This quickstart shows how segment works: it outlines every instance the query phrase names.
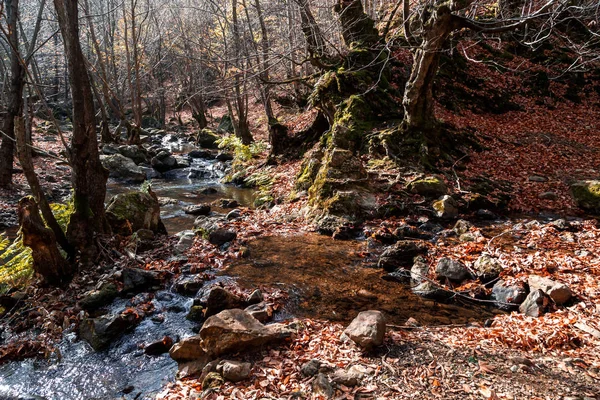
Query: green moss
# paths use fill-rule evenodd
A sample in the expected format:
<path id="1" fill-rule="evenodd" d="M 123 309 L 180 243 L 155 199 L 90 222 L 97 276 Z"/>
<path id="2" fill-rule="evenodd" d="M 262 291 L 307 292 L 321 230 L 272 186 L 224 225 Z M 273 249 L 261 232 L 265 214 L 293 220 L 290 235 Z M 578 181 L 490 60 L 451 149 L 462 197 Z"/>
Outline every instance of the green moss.
<path id="1" fill-rule="evenodd" d="M 587 211 L 598 213 L 600 212 L 600 181 L 582 181 L 576 183 L 571 186 L 571 192 L 577 206 Z"/>
<path id="2" fill-rule="evenodd" d="M 411 182 L 407 186 L 407 190 L 413 193 L 419 194 L 423 196 L 439 196 L 447 193 L 447 187 L 445 183 L 439 177 L 431 176 L 420 179 L 417 179 Z"/>

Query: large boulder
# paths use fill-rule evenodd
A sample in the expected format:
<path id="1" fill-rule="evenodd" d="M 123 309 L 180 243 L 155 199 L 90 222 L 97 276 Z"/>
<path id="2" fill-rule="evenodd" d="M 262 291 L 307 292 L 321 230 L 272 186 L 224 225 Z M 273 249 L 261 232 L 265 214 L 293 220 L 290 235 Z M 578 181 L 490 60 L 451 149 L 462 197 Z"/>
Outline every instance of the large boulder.
<path id="1" fill-rule="evenodd" d="M 553 280 L 545 277 L 534 275 L 528 277 L 528 282 L 531 292 L 539 289 L 546 293 L 557 305 L 561 305 L 567 302 L 571 299 L 573 295 L 570 289 L 566 284 L 559 282 Z"/>
<path id="2" fill-rule="evenodd" d="M 383 315 L 380 311 L 372 310 L 360 312 L 358 315 L 345 330 L 344 334 L 361 347 L 366 350 L 370 350 L 383 344 L 386 328 L 385 320 Z"/>
<path id="3" fill-rule="evenodd" d="M 436 266 L 436 278 L 440 280 L 447 279 L 453 282 L 458 283 L 468 279 L 472 278 L 471 272 L 467 269 L 465 265 L 458 261 L 447 257 L 444 257 L 439 260 Z"/>
<path id="4" fill-rule="evenodd" d="M 524 283 L 520 282 L 507 282 L 503 280 L 500 280 L 493 286 L 491 298 L 494 301 L 497 308 L 508 311 L 516 309 L 525 299 L 527 297 L 528 291 Z"/>
<path id="5" fill-rule="evenodd" d="M 426 245 L 422 242 L 410 240 L 401 240 L 389 247 L 382 253 L 378 262 L 378 267 L 383 268 L 387 271 L 392 271 L 399 268 L 409 267 L 413 265 L 413 260 L 416 256 L 427 253 L 428 250 Z"/>
<path id="6" fill-rule="evenodd" d="M 86 341 L 97 351 L 107 347 L 124 333 L 132 329 L 141 321 L 141 317 L 136 313 L 130 313 L 124 312 L 119 314 L 102 316 L 97 318 L 85 318 L 80 322 L 79 329 L 79 336 Z"/>
<path id="7" fill-rule="evenodd" d="M 233 309 L 223 311 L 218 314 L 208 318 L 203 325 L 200 331 L 200 336 L 203 341 L 203 346 L 211 356 L 219 356 L 224 354 L 253 349 L 258 349 L 262 346 L 280 341 L 291 336 L 292 331 L 281 324 L 273 324 L 265 326 L 245 311 L 240 309 Z"/>
<path id="8" fill-rule="evenodd" d="M 132 145 L 123 145 L 118 147 L 118 152 L 122 155 L 132 160 L 136 164 L 143 163 L 147 161 L 147 156 L 143 149 L 138 146 Z"/>
<path id="9" fill-rule="evenodd" d="M 101 155 L 100 157 L 102 165 L 109 171 L 109 177 L 119 180 L 134 183 L 140 183 L 146 181 L 146 173 L 141 168 L 136 165 L 134 161 L 120 154 L 114 154 L 112 155 Z"/>
<path id="10" fill-rule="evenodd" d="M 160 207 L 158 197 L 149 189 L 146 191 L 136 191 L 115 195 L 109 202 L 106 211 L 106 215 L 113 232 L 125 235 L 129 235 L 141 229 L 147 229 L 157 233 L 166 233 L 160 217 Z"/>
<path id="11" fill-rule="evenodd" d="M 407 185 L 407 189 L 409 192 L 417 194 L 428 197 L 439 197 L 443 195 L 447 194 L 448 189 L 444 181 L 440 177 L 436 176 L 430 176 L 421 179 L 417 179 L 412 181 Z"/>
<path id="12" fill-rule="evenodd" d="M 589 180 L 585 181 L 581 181 L 574 183 L 571 187 L 571 193 L 577 206 L 586 211 L 594 213 L 600 213 L 600 180 Z"/>

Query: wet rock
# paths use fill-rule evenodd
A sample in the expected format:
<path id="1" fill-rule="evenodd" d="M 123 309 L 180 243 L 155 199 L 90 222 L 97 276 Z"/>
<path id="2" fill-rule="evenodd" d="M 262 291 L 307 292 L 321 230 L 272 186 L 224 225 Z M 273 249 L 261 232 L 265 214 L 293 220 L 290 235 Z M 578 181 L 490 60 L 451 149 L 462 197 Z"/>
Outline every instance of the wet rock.
<path id="1" fill-rule="evenodd" d="M 410 276 L 412 285 L 418 285 L 423 282 L 427 280 L 427 275 L 428 277 L 430 267 L 429 266 L 422 257 L 418 257 L 420 258 L 416 259 L 410 271 Z"/>
<path id="2" fill-rule="evenodd" d="M 160 286 L 162 282 L 161 277 L 159 272 L 146 270 L 135 268 L 126 268 L 122 270 L 123 286 L 123 293 L 129 293 L 140 292 Z"/>
<path id="3" fill-rule="evenodd" d="M 407 185 L 407 189 L 409 192 L 418 194 L 423 196 L 438 197 L 446 194 L 448 190 L 447 186 L 441 178 L 437 176 L 431 176 L 421 179 L 414 180 Z"/>
<path id="4" fill-rule="evenodd" d="M 216 202 L 221 208 L 235 208 L 239 206 L 239 204 L 236 200 L 232 199 L 221 199 Z"/>
<path id="5" fill-rule="evenodd" d="M 176 162 L 176 168 L 189 168 L 190 166 L 190 160 L 187 156 L 175 155 L 177 156 L 172 156 L 175 158 Z"/>
<path id="6" fill-rule="evenodd" d="M 524 283 L 518 282 L 509 283 L 500 279 L 493 287 L 492 292 L 491 299 L 494 300 L 497 308 L 508 311 L 516 309 L 525 299 L 527 296 L 528 291 Z"/>
<path id="7" fill-rule="evenodd" d="M 160 151 L 156 156 L 151 159 L 151 164 L 153 168 L 162 173 L 169 171 L 173 169 L 177 168 L 177 159 L 171 155 L 168 151 Z"/>
<path id="8" fill-rule="evenodd" d="M 242 298 L 238 296 L 233 294 L 225 289 L 217 286 L 211 289 L 208 295 L 206 303 L 206 316 L 209 317 L 218 313 L 224 310 L 244 307 L 246 303 Z"/>
<path id="9" fill-rule="evenodd" d="M 471 272 L 467 269 L 465 265 L 458 261 L 447 257 L 444 257 L 439 260 L 436 266 L 436 278 L 439 280 L 447 279 L 453 282 L 458 283 L 468 279 L 472 278 Z"/>
<path id="10" fill-rule="evenodd" d="M 206 128 L 200 131 L 196 136 L 196 143 L 201 147 L 205 148 L 214 149 L 218 148 L 217 140 L 219 140 L 219 136 L 210 130 Z"/>
<path id="11" fill-rule="evenodd" d="M 98 289 L 85 293 L 83 298 L 79 301 L 79 305 L 85 310 L 94 310 L 105 306 L 111 303 L 118 295 L 118 291 L 117 286 L 113 283 L 101 283 Z"/>
<path id="12" fill-rule="evenodd" d="M 214 159 L 215 156 L 209 151 L 205 150 L 193 150 L 188 153 L 189 158 L 204 159 Z"/>
<path id="13" fill-rule="evenodd" d="M 438 218 L 449 219 L 455 219 L 458 215 L 458 205 L 456 201 L 451 196 L 445 195 L 438 200 L 434 202 L 432 206 L 435 212 L 435 214 Z"/>
<path id="14" fill-rule="evenodd" d="M 212 172 L 206 169 L 204 169 L 192 168 L 189 172 L 187 176 L 187 178 L 192 180 L 196 179 L 199 180 L 209 178 L 214 174 Z"/>
<path id="15" fill-rule="evenodd" d="M 132 160 L 136 164 L 145 163 L 147 158 L 145 152 L 140 147 L 133 145 L 120 145 L 117 149 L 120 154 Z"/>
<path id="16" fill-rule="evenodd" d="M 394 235 L 399 239 L 418 239 L 429 240 L 434 236 L 429 233 L 420 231 L 417 227 L 407 224 L 403 224 L 394 230 Z"/>
<path id="17" fill-rule="evenodd" d="M 413 260 L 416 256 L 427 253 L 427 247 L 422 243 L 415 241 L 405 240 L 401 240 L 388 248 L 383 252 L 378 262 L 378 267 L 386 270 L 387 271 L 393 271 L 398 268 L 402 268 L 410 266 L 413 264 Z"/>
<path id="18" fill-rule="evenodd" d="M 262 346 L 275 343 L 291 336 L 292 331 L 281 324 L 273 324 L 265 326 L 253 317 L 248 312 L 238 309 L 233 309 L 224 311 L 207 319 L 200 330 L 200 335 L 203 340 L 203 346 L 211 355 L 216 356 L 239 351 L 245 351 L 253 349 L 258 349 Z"/>
<path id="19" fill-rule="evenodd" d="M 241 210 L 237 209 L 234 209 L 227 214 L 226 217 L 228 220 L 232 220 L 240 217 L 241 215 Z"/>
<path id="20" fill-rule="evenodd" d="M 118 233 L 124 235 L 129 235 L 141 229 L 148 229 L 156 233 L 167 233 L 160 218 L 160 208 L 158 199 L 152 191 L 147 191 L 136 191 L 115 195 L 109 202 L 106 211 L 106 217 L 114 233 Z"/>
<path id="21" fill-rule="evenodd" d="M 473 224 L 465 220 L 459 219 L 455 224 L 453 228 L 454 232 L 459 236 L 463 234 L 468 233 L 473 226 Z"/>
<path id="22" fill-rule="evenodd" d="M 482 254 L 475 262 L 473 265 L 473 269 L 474 269 L 477 276 L 482 282 L 488 282 L 493 280 L 497 278 L 504 269 L 501 263 L 498 259 L 491 256 L 487 254 Z"/>
<path id="23" fill-rule="evenodd" d="M 404 269 L 398 269 L 394 271 L 382 276 L 382 279 L 388 281 L 395 282 L 403 284 L 406 284 L 410 282 L 410 276 L 409 272 Z"/>
<path id="24" fill-rule="evenodd" d="M 212 187 L 208 187 L 199 191 L 198 193 L 206 195 L 214 194 L 218 193 L 218 190 L 216 188 Z"/>
<path id="25" fill-rule="evenodd" d="M 331 383 L 325 374 L 319 373 L 314 380 L 312 384 L 312 390 L 314 395 L 321 396 L 327 399 L 333 398 L 334 391 L 333 387 Z"/>
<path id="26" fill-rule="evenodd" d="M 193 246 L 195 240 L 196 234 L 194 231 L 184 231 L 179 233 L 179 240 L 174 249 L 174 254 L 183 254 Z"/>
<path id="27" fill-rule="evenodd" d="M 95 318 L 85 318 L 80 322 L 79 329 L 79 334 L 80 338 L 85 340 L 91 345 L 94 350 L 98 351 L 105 348 L 122 335 L 135 327 L 141 321 L 141 317 L 135 313 L 123 313 L 115 315 L 108 315 Z"/>
<path id="28" fill-rule="evenodd" d="M 248 378 L 252 367 L 249 362 L 241 362 L 237 361 L 223 360 L 216 366 L 217 372 L 220 372 L 223 378 L 228 381 L 234 382 L 238 382 Z"/>
<path id="29" fill-rule="evenodd" d="M 386 328 L 384 316 L 380 311 L 370 310 L 361 312 L 358 315 L 344 331 L 344 334 L 361 347 L 366 350 L 370 350 L 383 344 Z"/>
<path id="30" fill-rule="evenodd" d="M 186 319 L 192 321 L 199 322 L 205 319 L 204 311 L 204 307 L 199 305 L 194 305 L 192 306 L 191 306 L 190 310 L 186 316 Z"/>
<path id="31" fill-rule="evenodd" d="M 430 281 L 424 281 L 412 288 L 412 292 L 417 295 L 424 298 L 436 301 L 443 302 L 447 301 L 455 295 L 451 292 L 444 289 Z"/>
<path id="32" fill-rule="evenodd" d="M 264 302 L 259 303 L 248 306 L 248 307 L 244 309 L 260 322 L 264 323 L 270 320 L 272 316 L 273 311 L 271 307 Z"/>
<path id="33" fill-rule="evenodd" d="M 184 207 L 183 210 L 186 214 L 197 216 L 202 215 L 209 215 L 211 210 L 211 209 L 210 205 L 204 204 L 200 204 L 202 205 L 195 205 Z"/>
<path id="34" fill-rule="evenodd" d="M 169 351 L 173 345 L 173 339 L 168 336 L 166 336 L 159 341 L 154 342 L 147 345 L 144 349 L 144 353 L 151 356 L 157 356 L 169 352 Z"/>
<path id="35" fill-rule="evenodd" d="M 558 305 L 564 304 L 570 300 L 573 295 L 570 289 L 566 284 L 552 280 L 553 279 L 535 275 L 528 276 L 528 283 L 531 291 L 537 290 L 541 290 L 545 293 Z"/>
<path id="36" fill-rule="evenodd" d="M 171 358 L 179 363 L 199 360 L 204 361 L 206 366 L 210 358 L 202 346 L 202 339 L 198 336 L 193 336 L 191 337 L 185 338 L 172 346 L 169 352 Z"/>
<path id="37" fill-rule="evenodd" d="M 146 181 L 146 173 L 134 163 L 134 161 L 120 154 L 115 154 L 108 156 L 102 155 L 100 158 L 102 164 L 109 172 L 109 177 L 127 182 L 136 183 L 140 183 Z"/>
<path id="38" fill-rule="evenodd" d="M 550 310 L 551 304 L 552 306 L 552 301 L 550 297 L 540 289 L 538 289 L 529 293 L 527 297 L 519 307 L 519 311 L 524 314 L 531 317 L 538 317 Z"/>
<path id="39" fill-rule="evenodd" d="M 215 372 L 210 372 L 204 379 L 202 382 L 202 389 L 204 390 L 218 388 L 224 384 L 224 380 L 223 378 L 219 373 Z"/>
<path id="40" fill-rule="evenodd" d="M 208 239 L 211 244 L 215 245 L 220 246 L 235 239 L 237 237 L 237 233 L 232 230 L 220 228 L 210 233 Z"/>
<path id="41" fill-rule="evenodd" d="M 232 154 L 225 152 L 219 152 L 216 157 L 215 157 L 217 161 L 225 162 L 226 161 L 230 161 L 234 158 Z"/>
<path id="42" fill-rule="evenodd" d="M 222 224 L 223 224 L 227 221 L 225 218 L 208 216 L 200 216 L 195 219 L 194 223 L 194 227 L 202 232 L 202 233 L 207 235 L 216 230 L 220 228 Z"/>
<path id="43" fill-rule="evenodd" d="M 481 209 L 477 210 L 476 215 L 477 217 L 483 220 L 494 220 L 499 219 L 497 215 L 491 211 L 486 209 Z"/>
<path id="44" fill-rule="evenodd" d="M 314 376 L 318 374 L 321 366 L 321 361 L 317 359 L 313 359 L 309 361 L 302 365 L 301 370 L 301 374 L 305 377 L 310 377 Z"/>
<path id="45" fill-rule="evenodd" d="M 113 155 L 119 153 L 118 148 L 118 146 L 114 144 L 107 143 L 102 146 L 102 154 L 105 155 Z"/>
<path id="46" fill-rule="evenodd" d="M 264 296 L 262 292 L 258 289 L 257 289 L 252 292 L 248 298 L 247 303 L 251 305 L 253 304 L 257 304 L 263 302 L 264 298 Z"/>
<path id="47" fill-rule="evenodd" d="M 178 293 L 188 296 L 192 296 L 196 294 L 200 290 L 204 284 L 204 279 L 199 275 L 189 275 L 187 276 L 182 276 L 177 279 L 174 284 L 174 290 Z"/>

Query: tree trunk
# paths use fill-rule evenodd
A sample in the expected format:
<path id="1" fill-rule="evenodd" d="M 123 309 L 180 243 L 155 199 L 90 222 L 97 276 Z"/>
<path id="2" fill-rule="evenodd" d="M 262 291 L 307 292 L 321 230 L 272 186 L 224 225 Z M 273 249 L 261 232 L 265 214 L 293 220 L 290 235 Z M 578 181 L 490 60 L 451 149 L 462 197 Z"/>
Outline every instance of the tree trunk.
<path id="1" fill-rule="evenodd" d="M 32 249 L 33 264 L 33 268 L 36 273 L 40 274 L 47 283 L 56 284 L 64 282 L 71 277 L 72 269 L 70 265 L 61 255 L 56 245 L 56 239 L 52 230 L 46 227 L 42 219 L 39 214 L 38 206 L 32 197 L 25 197 L 19 201 L 18 208 L 18 216 L 23 238 L 23 244 Z"/>
<path id="2" fill-rule="evenodd" d="M 2 130 L 6 136 L 2 135 L 2 142 L 0 146 L 0 187 L 6 187 L 12 183 L 14 152 L 14 118 L 22 113 L 22 98 L 25 79 L 25 71 L 21 63 L 19 51 L 18 27 L 17 29 L 19 0 L 6 0 L 5 3 L 7 19 L 9 47 L 10 51 L 11 71 L 10 85 L 7 98 L 7 106 L 6 115 L 2 124 Z"/>
<path id="3" fill-rule="evenodd" d="M 95 110 L 90 81 L 79 39 L 79 29 L 78 6 L 76 1 L 54 0 L 67 60 L 73 104 L 73 132 L 70 151 L 74 202 L 75 209 L 68 226 L 67 235 L 69 241 L 85 254 L 93 255 L 95 248 L 93 241 L 94 233 L 103 233 L 109 231 L 105 216 L 104 204 L 108 174 L 100 162 L 98 148 L 96 129 Z"/>

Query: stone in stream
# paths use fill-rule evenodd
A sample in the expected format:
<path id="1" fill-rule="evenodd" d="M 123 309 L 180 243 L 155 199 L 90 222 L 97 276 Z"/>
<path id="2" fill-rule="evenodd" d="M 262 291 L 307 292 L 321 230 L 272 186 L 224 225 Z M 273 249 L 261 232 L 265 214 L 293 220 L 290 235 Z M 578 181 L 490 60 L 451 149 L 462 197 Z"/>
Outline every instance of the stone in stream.
<path id="1" fill-rule="evenodd" d="M 378 262 L 378 267 L 383 268 L 387 271 L 393 271 L 398 268 L 404 268 L 412 265 L 414 257 L 427 253 L 427 247 L 425 244 L 418 241 L 410 240 L 401 240 L 386 249 L 382 254 Z"/>
<path id="2" fill-rule="evenodd" d="M 219 152 L 216 157 L 216 160 L 221 162 L 230 161 L 234 158 L 232 154 L 224 152 Z"/>
<path id="3" fill-rule="evenodd" d="M 221 360 L 215 369 L 219 372 L 225 380 L 233 382 L 238 382 L 243 380 L 249 377 L 252 366 L 249 362 L 243 362 L 227 360 Z"/>
<path id="4" fill-rule="evenodd" d="M 183 275 L 176 279 L 173 287 L 176 292 L 185 295 L 192 296 L 196 294 L 200 290 L 204 284 L 204 278 L 200 275 Z"/>
<path id="5" fill-rule="evenodd" d="M 162 151 L 151 159 L 151 164 L 153 168 L 162 173 L 169 171 L 173 169 L 177 168 L 177 159 L 171 155 L 169 151 Z"/>
<path id="6" fill-rule="evenodd" d="M 273 312 L 272 308 L 264 302 L 259 303 L 248 306 L 245 310 L 249 313 L 255 318 L 261 322 L 264 323 L 270 320 L 272 316 Z"/>
<path id="7" fill-rule="evenodd" d="M 211 206 L 207 204 L 201 204 L 199 205 L 194 205 L 188 206 L 183 208 L 183 210 L 186 214 L 195 215 L 193 216 L 205 215 L 209 215 L 211 210 Z"/>
<path id="8" fill-rule="evenodd" d="M 158 341 L 150 343 L 151 344 L 146 345 L 144 349 L 144 353 L 151 356 L 157 356 L 169 352 L 173 345 L 173 339 L 166 335 L 164 338 Z"/>
<path id="9" fill-rule="evenodd" d="M 200 150 L 196 149 L 189 152 L 188 155 L 190 158 L 203 159 L 214 159 L 215 157 L 210 151 L 204 150 Z"/>
<path id="10" fill-rule="evenodd" d="M 211 289 L 208 295 L 206 303 L 206 316 L 209 317 L 218 313 L 224 310 L 244 307 L 246 303 L 242 298 L 232 293 L 221 287 L 218 286 Z"/>
<path id="11" fill-rule="evenodd" d="M 537 289 L 529 293 L 527 297 L 519 307 L 519 311 L 524 314 L 531 317 L 538 317 L 542 315 L 550 310 L 553 302 L 549 296 L 541 290 Z"/>
<path id="12" fill-rule="evenodd" d="M 171 347 L 169 353 L 171 358 L 179 363 L 201 360 L 210 361 L 210 358 L 202 346 L 202 339 L 198 336 L 194 336 L 183 339 Z"/>
<path id="13" fill-rule="evenodd" d="M 539 289 L 551 297 L 552 299 L 557 305 L 561 305 L 567 302 L 571 299 L 573 295 L 570 289 L 566 284 L 559 282 L 553 280 L 549 278 L 535 275 L 528 276 L 528 283 L 531 291 Z"/>
<path id="14" fill-rule="evenodd" d="M 123 292 L 127 294 L 137 292 L 139 292 L 161 286 L 162 281 L 160 273 L 156 271 L 145 270 L 136 268 L 126 268 L 122 270 L 123 286 Z"/>
<path id="15" fill-rule="evenodd" d="M 361 347 L 366 350 L 371 350 L 374 348 L 383 344 L 386 328 L 385 320 L 383 315 L 380 311 L 372 310 L 360 312 L 358 315 L 344 331 L 344 334 Z"/>
<path id="16" fill-rule="evenodd" d="M 288 328 L 281 324 L 264 325 L 257 320 L 244 310 L 236 309 L 232 309 L 223 311 L 208 318 L 203 325 L 200 331 L 200 336 L 203 341 L 203 347 L 214 357 L 240 351 L 257 350 L 266 345 L 273 344 L 290 337 L 293 332 Z"/>
<path id="17" fill-rule="evenodd" d="M 439 280 L 447 279 L 453 282 L 458 283 L 468 279 L 473 278 L 471 273 L 465 266 L 465 265 L 458 261 L 447 257 L 443 257 L 437 263 L 435 272 L 436 274 L 436 278 Z"/>
<path id="18" fill-rule="evenodd" d="M 119 314 L 102 316 L 97 318 L 85 318 L 80 322 L 79 329 L 79 336 L 90 344 L 93 349 L 97 351 L 107 347 L 122 335 L 136 326 L 141 321 L 141 317 L 135 313 L 128 313 L 124 312 Z"/>
<path id="19" fill-rule="evenodd" d="M 237 237 L 237 233 L 232 230 L 221 228 L 219 228 L 209 234 L 209 238 L 208 239 L 210 243 L 215 245 L 220 246 L 235 239 Z"/>
<path id="20" fill-rule="evenodd" d="M 117 150 L 120 154 L 132 160 L 136 164 L 138 164 L 146 162 L 147 158 L 146 154 L 145 154 L 144 150 L 137 146 L 133 145 L 122 145 L 117 148 Z"/>
<path id="21" fill-rule="evenodd" d="M 193 246 L 195 240 L 196 234 L 194 231 L 189 230 L 187 231 L 183 231 L 178 233 L 179 239 L 178 243 L 174 246 L 174 254 L 183 254 Z"/>
<path id="22" fill-rule="evenodd" d="M 517 282 L 509 283 L 500 279 L 493 287 L 492 292 L 491 299 L 494 300 L 497 308 L 508 311 L 516 309 L 526 298 L 528 292 L 524 282 Z"/>
<path id="23" fill-rule="evenodd" d="M 445 302 L 454 297 L 454 293 L 450 291 L 446 290 L 432 282 L 427 280 L 426 280 L 415 286 L 411 289 L 413 293 L 421 297 L 432 300 L 441 302 Z"/>
<path id="24" fill-rule="evenodd" d="M 98 289 L 85 293 L 83 298 L 79 301 L 79 305 L 85 310 L 94 310 L 105 306 L 111 303 L 118 295 L 118 290 L 115 284 L 111 282 L 101 282 L 98 287 Z"/>
<path id="25" fill-rule="evenodd" d="M 204 307 L 199 305 L 192 305 L 186 317 L 187 320 L 198 322 L 202 321 L 205 317 L 204 312 Z"/>
<path id="26" fill-rule="evenodd" d="M 127 182 L 136 183 L 140 183 L 146 181 L 146 173 L 141 168 L 136 165 L 134 161 L 120 154 L 114 154 L 112 155 L 101 155 L 100 158 L 102 164 L 109 172 L 109 177 Z"/>

